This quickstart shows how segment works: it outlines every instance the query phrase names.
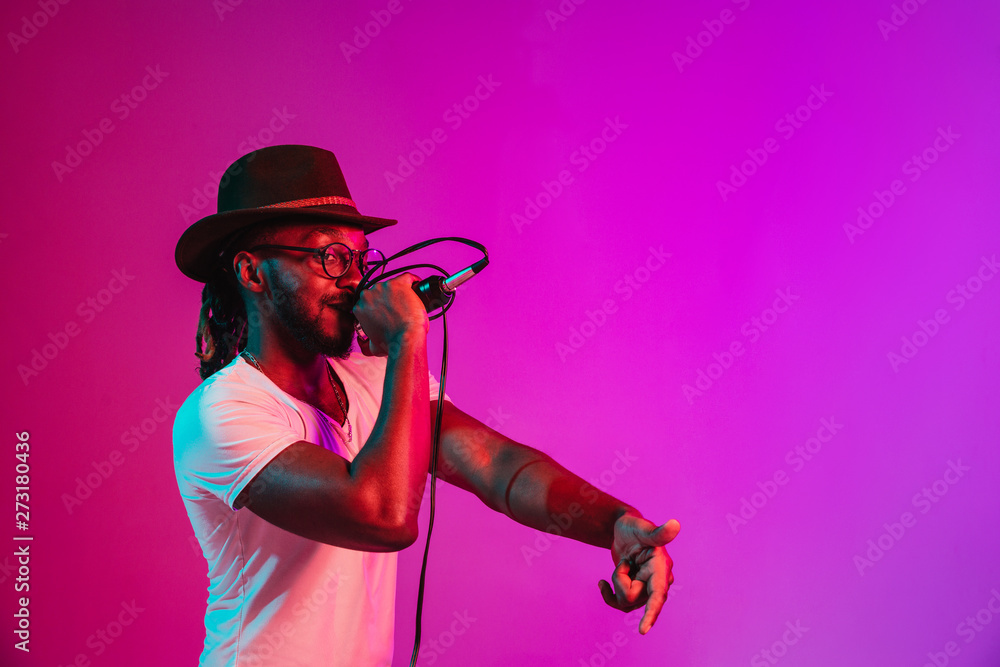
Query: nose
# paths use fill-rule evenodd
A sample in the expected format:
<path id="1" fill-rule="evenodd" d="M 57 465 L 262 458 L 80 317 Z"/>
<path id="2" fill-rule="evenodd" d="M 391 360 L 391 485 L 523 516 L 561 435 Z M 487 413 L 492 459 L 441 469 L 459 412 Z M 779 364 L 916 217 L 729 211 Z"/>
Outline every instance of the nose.
<path id="1" fill-rule="evenodd" d="M 362 279 L 362 275 L 357 265 L 357 261 L 352 261 L 346 273 L 335 280 L 338 288 L 349 290 L 355 294 L 357 291 Z"/>

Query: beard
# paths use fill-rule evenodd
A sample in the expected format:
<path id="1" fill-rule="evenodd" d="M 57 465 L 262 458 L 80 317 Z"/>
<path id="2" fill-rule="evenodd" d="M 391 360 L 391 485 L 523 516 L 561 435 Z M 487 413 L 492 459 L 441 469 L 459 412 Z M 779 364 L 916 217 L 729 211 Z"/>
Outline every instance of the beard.
<path id="1" fill-rule="evenodd" d="M 323 318 L 327 309 L 338 302 L 333 301 L 320 303 L 318 311 L 311 317 L 309 313 L 309 303 L 293 288 L 287 285 L 279 273 L 274 279 L 273 287 L 275 315 L 298 342 L 309 351 L 331 357 L 346 359 L 350 356 L 355 334 L 355 320 L 349 308 L 338 310 L 340 314 L 337 327 L 331 330 L 323 325 Z"/>

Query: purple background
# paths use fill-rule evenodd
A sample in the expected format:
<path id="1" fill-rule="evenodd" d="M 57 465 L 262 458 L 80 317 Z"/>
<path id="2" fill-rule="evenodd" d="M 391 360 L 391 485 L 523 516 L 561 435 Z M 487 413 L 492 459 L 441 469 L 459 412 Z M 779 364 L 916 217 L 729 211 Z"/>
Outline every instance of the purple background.
<path id="1" fill-rule="evenodd" d="M 604 606 L 595 583 L 613 569 L 607 552 L 524 528 L 442 484 L 429 567 L 422 665 L 770 665 L 765 648 L 783 665 L 1000 665 L 1000 589 L 997 317 L 1000 287 L 990 263 L 1000 252 L 997 124 L 1000 8 L 995 2 L 854 2 L 814 5 L 753 0 L 677 3 L 536 0 L 484 5 L 401 1 L 336 3 L 216 2 L 42 4 L 20 0 L 3 5 L 4 186 L 0 250 L 4 276 L 4 447 L 1 451 L 0 663 L 68 666 L 80 653 L 94 665 L 193 665 L 201 647 L 207 572 L 173 481 L 170 425 L 157 403 L 176 407 L 198 382 L 193 353 L 200 292 L 172 263 L 175 241 L 190 222 L 215 210 L 212 187 L 249 141 L 319 145 L 337 153 L 361 212 L 401 220 L 371 240 L 390 252 L 431 236 L 462 235 L 486 244 L 492 261 L 451 310 L 449 393 L 464 410 L 539 449 L 661 522 L 677 517 L 684 528 L 671 547 L 677 582 L 652 634 L 640 638 L 636 619 Z M 31 655 L 12 649 L 14 442 L 16 431 L 31 432 Z M 395 662 L 406 664 L 411 645 L 422 540 L 400 556 Z M 437 128 L 446 136 L 400 183 L 386 180 Z M 97 638 L 131 601 L 142 611 L 110 645 Z M 96 467 L 112 471 L 81 503 L 65 502 Z M 374 19 L 390 20 L 347 56 L 342 48 Z M 432 256 L 457 270 L 475 255 L 443 248 Z M 475 619 L 460 636 L 449 634 L 455 613 Z M 432 369 L 440 358 L 439 322 L 431 341 Z M 857 233 L 859 206 L 878 216 Z M 116 270 L 128 280 L 118 294 L 107 291 Z M 455 103 L 473 108 L 465 118 L 446 113 Z M 66 152 L 84 142 L 79 163 Z"/>

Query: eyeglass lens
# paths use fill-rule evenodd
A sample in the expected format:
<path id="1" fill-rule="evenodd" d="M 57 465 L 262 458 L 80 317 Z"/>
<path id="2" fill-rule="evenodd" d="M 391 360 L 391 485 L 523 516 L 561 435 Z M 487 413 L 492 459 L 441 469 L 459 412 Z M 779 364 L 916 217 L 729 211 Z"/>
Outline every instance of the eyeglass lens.
<path id="1" fill-rule="evenodd" d="M 324 265 L 327 272 L 334 277 L 342 276 L 348 271 L 351 262 L 352 250 L 341 244 L 337 243 L 328 247 L 324 257 Z M 378 249 L 370 249 L 362 251 L 357 251 L 359 271 L 365 275 L 373 266 L 380 265 L 384 260 L 384 256 Z"/>

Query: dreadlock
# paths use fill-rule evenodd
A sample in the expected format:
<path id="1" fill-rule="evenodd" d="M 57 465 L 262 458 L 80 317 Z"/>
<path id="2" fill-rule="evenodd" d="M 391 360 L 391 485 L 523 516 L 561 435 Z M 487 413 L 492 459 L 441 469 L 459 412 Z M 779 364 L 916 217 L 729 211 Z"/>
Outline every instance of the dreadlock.
<path id="1" fill-rule="evenodd" d="M 202 304 L 196 338 L 196 356 L 200 361 L 199 373 L 203 381 L 231 362 L 246 346 L 248 338 L 248 321 L 246 309 L 232 266 L 234 257 L 238 251 L 259 243 L 266 243 L 271 235 L 275 220 L 266 227 L 259 223 L 230 242 L 211 279 L 205 283 L 202 293 Z"/>
<path id="2" fill-rule="evenodd" d="M 202 292 L 202 304 L 196 338 L 196 355 L 200 360 L 199 372 L 202 379 L 206 379 L 232 361 L 239 352 L 246 346 L 248 333 L 246 310 L 232 274 L 220 269 L 205 285 Z"/>

